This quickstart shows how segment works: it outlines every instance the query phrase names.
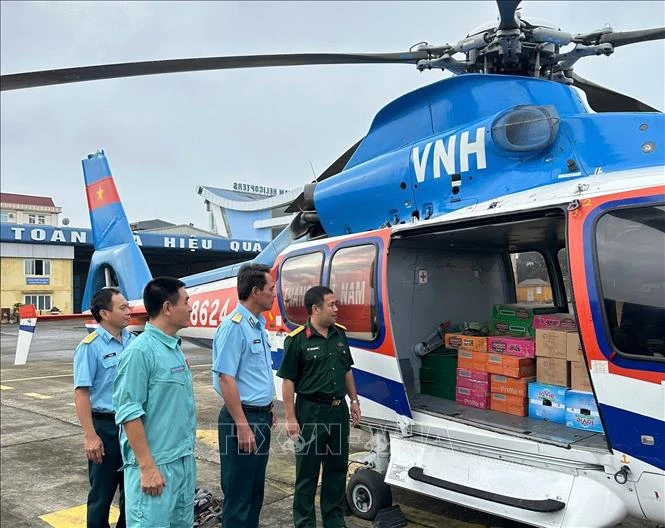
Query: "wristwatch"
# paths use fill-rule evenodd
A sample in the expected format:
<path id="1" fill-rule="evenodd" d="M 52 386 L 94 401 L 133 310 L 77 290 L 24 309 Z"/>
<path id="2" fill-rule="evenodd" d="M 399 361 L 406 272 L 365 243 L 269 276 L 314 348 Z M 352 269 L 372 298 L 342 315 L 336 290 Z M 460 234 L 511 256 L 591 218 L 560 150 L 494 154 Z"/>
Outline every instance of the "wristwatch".
<path id="1" fill-rule="evenodd" d="M 359 405 L 359 403 L 360 403 L 358 399 L 353 399 L 349 401 L 352 403 L 351 404 L 355 403 Z"/>

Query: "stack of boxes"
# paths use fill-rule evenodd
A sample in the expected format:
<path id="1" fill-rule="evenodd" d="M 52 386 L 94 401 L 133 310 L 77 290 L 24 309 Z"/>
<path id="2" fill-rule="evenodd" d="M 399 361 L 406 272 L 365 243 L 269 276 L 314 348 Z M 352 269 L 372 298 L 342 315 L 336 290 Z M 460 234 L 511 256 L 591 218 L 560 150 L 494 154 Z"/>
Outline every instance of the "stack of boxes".
<path id="1" fill-rule="evenodd" d="M 455 333 L 445 334 L 445 347 L 457 349 L 458 353 L 458 360 L 456 378 L 457 382 L 455 400 L 461 404 L 482 409 L 489 409 L 489 374 L 487 370 L 487 337 L 471 336 Z"/>
<path id="2" fill-rule="evenodd" d="M 581 347 L 575 319 L 571 314 L 556 313 L 556 307 L 536 307 L 524 304 L 501 304 L 494 306 L 490 337 L 472 336 L 459 333 L 449 333 L 445 335 L 446 354 L 430 354 L 424 357 L 421 372 L 422 392 L 448 399 L 455 399 L 458 404 L 550 421 L 585 430 L 603 432 Z"/>

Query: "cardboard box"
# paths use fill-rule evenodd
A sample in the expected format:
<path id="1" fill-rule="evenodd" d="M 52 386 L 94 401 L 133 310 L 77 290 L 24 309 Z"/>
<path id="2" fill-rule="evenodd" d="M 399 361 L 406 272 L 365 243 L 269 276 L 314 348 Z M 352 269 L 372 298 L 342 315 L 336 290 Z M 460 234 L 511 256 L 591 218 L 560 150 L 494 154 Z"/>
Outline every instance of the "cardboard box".
<path id="1" fill-rule="evenodd" d="M 581 342 L 579 333 L 575 332 L 569 332 L 567 335 L 567 343 L 566 347 L 567 353 L 567 360 L 573 362 L 585 362 L 581 347 Z"/>
<path id="2" fill-rule="evenodd" d="M 501 320 L 497 320 L 492 322 L 490 333 L 495 336 L 529 337 L 534 337 L 534 330 L 532 325 L 530 322 Z"/>
<path id="3" fill-rule="evenodd" d="M 461 333 L 447 333 L 444 338 L 445 346 L 448 348 L 460 350 L 466 350 L 482 352 L 487 352 L 487 337 L 465 335 Z"/>
<path id="4" fill-rule="evenodd" d="M 528 414 L 529 399 L 525 397 L 502 394 L 492 393 L 490 399 L 490 409 L 518 416 L 527 416 Z"/>
<path id="5" fill-rule="evenodd" d="M 592 392 L 592 388 L 589 374 L 587 366 L 585 362 L 579 362 L 575 361 L 570 363 L 571 389 L 578 391 Z"/>
<path id="6" fill-rule="evenodd" d="M 536 344 L 535 355 L 539 356 L 563 359 L 567 359 L 567 346 L 568 332 L 553 330 L 535 329 L 536 339 Z"/>
<path id="7" fill-rule="evenodd" d="M 488 354 L 485 352 L 481 352 L 464 350 L 460 350 L 458 353 L 458 360 L 457 362 L 458 368 L 477 371 L 487 372 L 487 358 Z"/>
<path id="8" fill-rule="evenodd" d="M 548 384 L 563 387 L 570 387 L 570 363 L 565 359 L 559 359 L 547 357 L 537 357 L 536 371 L 537 381 L 540 383 Z"/>
<path id="9" fill-rule="evenodd" d="M 521 338 L 511 337 L 493 336 L 488 338 L 488 353 L 500 353 L 513 356 L 533 358 L 535 355 L 535 341 L 531 338 Z"/>
<path id="10" fill-rule="evenodd" d="M 495 393 L 523 397 L 523 398 L 528 396 L 528 387 L 529 383 L 536 381 L 536 376 L 520 378 L 513 378 L 502 375 L 492 374 L 490 384 L 490 392 Z"/>
<path id="11" fill-rule="evenodd" d="M 456 394 L 456 402 L 468 406 L 483 409 L 489 408 L 489 404 L 490 392 L 484 393 L 481 391 L 471 389 L 464 387 L 457 387 Z"/>
<path id="12" fill-rule="evenodd" d="M 566 404 L 565 423 L 569 427 L 583 430 L 604 433 L 595 399 L 591 392 L 579 391 L 571 391 L 566 394 Z"/>
<path id="13" fill-rule="evenodd" d="M 534 418 L 557 423 L 564 424 L 566 420 L 566 396 L 568 389 L 557 386 L 539 383 L 529 383 L 528 396 L 529 401 L 528 416 Z"/>
<path id="14" fill-rule="evenodd" d="M 493 320 L 507 320 L 524 321 L 532 324 L 535 315 L 542 314 L 557 313 L 557 308 L 553 306 L 540 306 L 524 303 L 518 303 L 516 304 L 498 304 L 493 306 Z"/>
<path id="15" fill-rule="evenodd" d="M 498 374 L 515 378 L 519 378 L 533 376 L 536 370 L 535 358 L 529 358 L 505 355 L 506 354 L 488 354 L 487 363 L 487 372 L 494 374 Z"/>
<path id="16" fill-rule="evenodd" d="M 578 329 L 576 320 L 574 314 L 562 313 L 555 313 L 551 314 L 539 314 L 534 316 L 533 324 L 535 329 L 546 329 L 568 331 L 577 331 Z"/>

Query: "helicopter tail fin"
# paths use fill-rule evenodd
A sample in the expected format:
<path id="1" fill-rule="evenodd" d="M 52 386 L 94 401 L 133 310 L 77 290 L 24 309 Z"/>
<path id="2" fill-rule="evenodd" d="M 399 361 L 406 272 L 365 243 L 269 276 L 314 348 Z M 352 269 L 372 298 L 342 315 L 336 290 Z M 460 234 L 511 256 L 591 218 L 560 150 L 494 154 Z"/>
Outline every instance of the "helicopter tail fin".
<path id="1" fill-rule="evenodd" d="M 82 306 L 84 310 L 89 308 L 90 299 L 95 292 L 105 286 L 117 286 L 128 300 L 141 299 L 143 288 L 152 277 L 144 257 L 135 241 L 111 173 L 104 151 L 100 149 L 97 153 L 88 155 L 82 162 L 91 225 L 95 250 L 92 257 L 84 294 Z"/>

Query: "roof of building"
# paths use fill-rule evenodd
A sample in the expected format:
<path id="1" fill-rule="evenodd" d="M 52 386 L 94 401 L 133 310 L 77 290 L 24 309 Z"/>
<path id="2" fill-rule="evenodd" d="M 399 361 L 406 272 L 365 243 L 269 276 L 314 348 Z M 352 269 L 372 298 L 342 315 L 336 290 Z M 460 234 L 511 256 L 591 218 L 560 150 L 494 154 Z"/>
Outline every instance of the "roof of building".
<path id="1" fill-rule="evenodd" d="M 175 224 L 159 219 L 152 219 L 150 220 L 140 221 L 134 222 L 130 222 L 130 228 L 134 231 L 143 231 L 160 229 L 175 226 Z"/>
<path id="2" fill-rule="evenodd" d="M 56 207 L 51 197 L 36 196 L 1 192 L 0 195 L 0 203 L 8 203 L 22 205 L 26 205 L 50 207 Z"/>
<path id="3" fill-rule="evenodd" d="M 539 278 L 531 278 L 533 279 L 528 279 L 518 283 L 518 286 L 550 286 L 549 282 Z"/>
<path id="4" fill-rule="evenodd" d="M 247 201 L 261 200 L 267 198 L 269 196 L 243 192 L 220 188 L 204 186 L 203 187 L 212 193 L 228 200 Z"/>

